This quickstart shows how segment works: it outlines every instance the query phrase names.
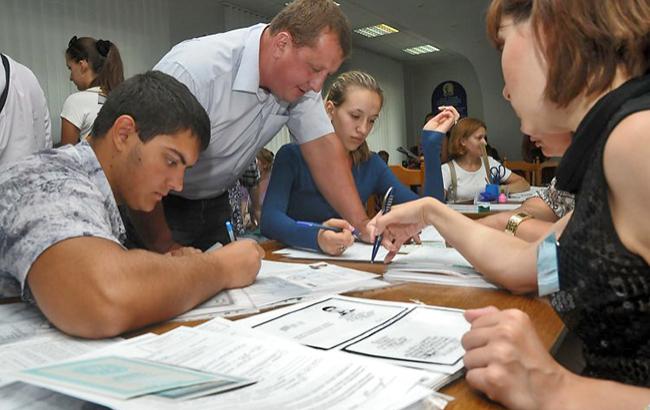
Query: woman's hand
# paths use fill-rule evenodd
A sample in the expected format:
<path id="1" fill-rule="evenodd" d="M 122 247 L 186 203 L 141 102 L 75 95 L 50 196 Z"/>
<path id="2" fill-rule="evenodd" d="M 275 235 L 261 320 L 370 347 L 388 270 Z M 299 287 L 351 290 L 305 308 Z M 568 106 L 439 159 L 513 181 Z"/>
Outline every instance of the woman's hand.
<path id="1" fill-rule="evenodd" d="M 317 238 L 318 244 L 321 250 L 325 253 L 334 256 L 340 255 L 349 247 L 354 243 L 354 238 L 352 233 L 355 229 L 351 224 L 344 220 L 332 218 L 323 223 L 323 225 L 328 226 L 341 228 L 342 232 L 336 232 L 328 230 L 320 229 Z"/>
<path id="2" fill-rule="evenodd" d="M 447 133 L 451 127 L 457 123 L 460 115 L 456 109 L 452 106 L 441 106 L 437 108 L 441 111 L 437 115 L 432 118 L 424 125 L 423 129 L 429 131 L 435 131 L 443 133 Z"/>
<path id="3" fill-rule="evenodd" d="M 464 361 L 466 369 L 466 380 L 470 386 L 483 392 L 491 399 L 502 403 L 505 407 L 515 409 L 538 409 L 549 408 L 549 402 L 558 397 L 561 390 L 566 387 L 567 382 L 573 375 L 554 360 L 543 346 L 528 316 L 524 312 L 514 309 L 500 311 L 492 306 L 480 309 L 466 310 L 465 317 L 471 324 L 471 329 L 462 337 L 462 344 L 466 351 Z"/>
<path id="4" fill-rule="evenodd" d="M 392 208 L 389 213 L 385 214 L 379 213 L 368 225 L 371 231 L 371 239 L 373 240 L 378 235 L 382 234 L 382 244 L 389 252 L 384 261 L 386 263 L 391 261 L 403 243 L 414 237 L 419 238 L 418 234 L 424 227 L 430 224 L 427 218 L 427 212 L 431 203 L 435 199 L 429 198 L 421 198 L 421 199 L 394 206 Z"/>

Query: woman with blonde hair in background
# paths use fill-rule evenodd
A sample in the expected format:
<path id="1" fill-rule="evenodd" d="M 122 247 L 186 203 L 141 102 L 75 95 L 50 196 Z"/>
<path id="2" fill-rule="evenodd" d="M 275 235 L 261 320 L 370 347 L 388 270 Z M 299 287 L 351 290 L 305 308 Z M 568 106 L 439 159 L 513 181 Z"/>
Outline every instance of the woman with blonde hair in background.
<path id="1" fill-rule="evenodd" d="M 277 151 L 268 188 L 262 210 L 261 233 L 266 237 L 278 240 L 290 246 L 312 249 L 333 255 L 341 255 L 354 241 L 352 224 L 343 220 L 318 190 L 297 144 L 287 144 Z M 348 161 L 361 201 L 365 204 L 371 195 L 377 194 L 382 198 L 389 187 L 393 187 L 394 203 L 400 203 L 420 198 L 407 187 L 401 184 L 384 161 L 375 153 L 371 153 L 366 140 L 381 110 L 383 103 L 383 92 L 376 80 L 365 72 L 351 71 L 342 74 L 334 81 L 325 99 L 326 111 L 332 122 L 335 132 L 348 152 Z M 444 135 L 458 117 L 454 109 L 445 109 L 429 122 L 434 131 Z M 339 233 L 312 225 L 306 225 L 300 222 L 309 222 L 341 229 Z"/>

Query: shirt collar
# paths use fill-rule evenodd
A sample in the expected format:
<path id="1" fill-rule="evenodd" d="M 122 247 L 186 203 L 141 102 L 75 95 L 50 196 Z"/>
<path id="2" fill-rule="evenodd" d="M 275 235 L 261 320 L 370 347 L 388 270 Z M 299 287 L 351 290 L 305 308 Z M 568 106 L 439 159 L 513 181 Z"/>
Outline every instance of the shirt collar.
<path id="1" fill-rule="evenodd" d="M 268 25 L 266 24 L 259 24 L 252 27 L 245 41 L 244 47 L 232 89 L 235 91 L 240 91 L 258 94 L 260 84 L 259 71 L 259 52 L 261 37 L 264 30 Z"/>

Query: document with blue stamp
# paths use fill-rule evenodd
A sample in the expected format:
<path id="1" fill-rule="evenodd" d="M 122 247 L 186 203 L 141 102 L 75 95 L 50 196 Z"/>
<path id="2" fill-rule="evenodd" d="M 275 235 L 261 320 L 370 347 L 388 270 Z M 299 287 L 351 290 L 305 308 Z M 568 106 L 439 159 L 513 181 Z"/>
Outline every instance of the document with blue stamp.
<path id="1" fill-rule="evenodd" d="M 229 390 L 251 384 L 248 380 L 140 359 L 112 356 L 101 357 L 67 362 L 23 370 L 17 375 L 20 380 L 46 387 L 58 386 L 73 390 L 90 392 L 124 400 L 151 394 L 170 399 L 188 399 Z"/>

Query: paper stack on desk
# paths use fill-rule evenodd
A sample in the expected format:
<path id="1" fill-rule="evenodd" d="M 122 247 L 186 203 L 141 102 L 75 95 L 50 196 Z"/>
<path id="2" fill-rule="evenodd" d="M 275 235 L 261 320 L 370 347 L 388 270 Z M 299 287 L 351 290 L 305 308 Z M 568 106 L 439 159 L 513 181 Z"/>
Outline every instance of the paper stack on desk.
<path id="1" fill-rule="evenodd" d="M 282 255 L 288 258 L 297 259 L 330 260 L 337 260 L 355 262 L 370 262 L 373 245 L 357 241 L 351 247 L 347 248 L 343 254 L 336 256 L 329 255 L 324 253 L 311 250 L 307 250 L 291 248 L 286 248 L 275 251 L 275 254 Z M 436 229 L 432 226 L 426 226 L 419 235 L 422 245 L 404 245 L 400 250 L 399 254 L 408 254 L 413 250 L 424 246 L 443 247 L 445 243 L 444 239 Z M 380 247 L 375 260 L 379 262 L 383 261 L 388 252 L 385 248 Z"/>
<path id="2" fill-rule="evenodd" d="M 431 373 L 436 388 L 440 388 L 458 376 L 463 367 L 462 359 L 464 352 L 460 342 L 462 336 L 470 327 L 461 310 L 431 306 L 338 296 L 328 296 L 316 301 L 290 306 L 247 318 L 237 322 L 279 337 L 283 337 L 317 349 L 328 350 L 339 350 L 355 355 L 375 358 L 393 364 L 427 370 Z"/>
<path id="3" fill-rule="evenodd" d="M 415 250 L 407 255 L 403 255 L 389 266 L 384 276 L 384 280 L 429 283 L 447 285 L 489 288 L 496 288 L 497 286 L 485 280 L 481 274 L 474 270 L 473 266 L 454 248 L 433 248 L 429 247 Z"/>
<path id="4" fill-rule="evenodd" d="M 311 264 L 287 263 L 263 260 L 261 268 L 256 281 L 247 287 L 222 292 L 188 312 L 176 318 L 175 321 L 185 321 L 255 312 L 260 309 L 305 299 L 318 297 L 325 294 L 338 293 L 354 290 L 378 288 L 388 286 L 388 283 L 377 279 L 379 275 L 339 266 L 322 262 Z"/>
<path id="5" fill-rule="evenodd" d="M 214 395 L 181 401 L 150 394 L 128 399 L 122 399 L 98 393 L 82 387 L 65 385 L 53 381 L 35 380 L 24 373 L 16 374 L 17 378 L 42 387 L 31 392 L 42 392 L 43 388 L 117 409 L 212 409 L 216 408 L 237 410 L 265 408 L 324 409 L 402 409 L 423 401 L 434 394 L 430 388 L 431 378 L 429 373 L 413 369 L 408 369 L 349 355 L 338 351 L 324 352 L 308 348 L 289 340 L 277 338 L 262 332 L 248 329 L 223 319 L 216 319 L 198 328 L 180 327 L 162 335 L 125 341 L 84 356 L 85 361 L 109 357 L 140 360 L 192 369 L 199 372 L 224 373 L 238 378 L 256 380 L 255 384 Z M 7 402 L 8 407 L 14 407 L 15 402 Z"/>

